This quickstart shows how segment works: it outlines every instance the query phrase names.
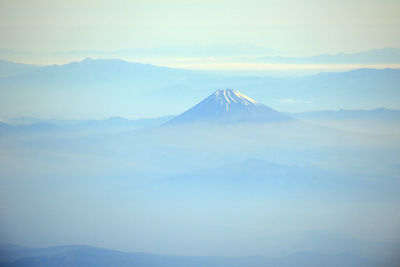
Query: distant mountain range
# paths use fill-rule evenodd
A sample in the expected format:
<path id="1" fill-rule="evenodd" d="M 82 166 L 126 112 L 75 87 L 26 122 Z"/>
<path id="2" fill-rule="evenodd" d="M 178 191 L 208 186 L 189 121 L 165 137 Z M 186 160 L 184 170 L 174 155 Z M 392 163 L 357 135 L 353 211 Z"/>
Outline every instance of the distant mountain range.
<path id="1" fill-rule="evenodd" d="M 178 45 L 162 46 L 150 48 L 132 48 L 113 50 L 76 50 L 48 52 L 37 52 L 19 51 L 7 49 L 0 49 L 0 58 L 2 58 L 13 61 L 18 61 L 18 59 L 28 59 L 32 61 L 41 60 L 44 58 L 50 58 L 58 60 L 63 60 L 73 58 L 95 57 L 98 58 L 111 58 L 115 57 L 119 58 L 142 59 L 165 58 L 194 58 L 223 57 L 221 58 L 231 57 L 278 55 L 279 52 L 269 47 L 257 46 L 250 44 L 226 44 L 220 45 L 216 44 L 204 45 L 197 45 Z"/>
<path id="2" fill-rule="evenodd" d="M 220 89 L 196 105 L 180 115 L 174 116 L 166 116 L 155 118 L 133 120 L 120 117 L 112 117 L 102 120 L 55 120 L 26 117 L 18 117 L 0 123 L 0 131 L 7 132 L 60 131 L 64 130 L 85 131 L 123 131 L 144 128 L 149 128 L 164 125 L 181 125 L 197 123 L 215 123 L 222 124 L 245 123 L 286 122 L 295 119 L 300 120 L 318 120 L 322 121 L 337 120 L 379 121 L 386 122 L 400 121 L 400 110 L 393 110 L 385 108 L 380 108 L 369 110 L 333 110 L 317 111 L 297 113 L 282 113 L 274 110 L 232 89 Z"/>
<path id="3" fill-rule="evenodd" d="M 151 267 L 219 267 L 223 266 L 228 267 L 267 267 L 271 266 L 292 267 L 317 267 L 321 266 L 332 267 L 340 266 L 344 267 L 363 266 L 386 266 L 391 267 L 397 266 L 390 262 L 369 259 L 350 254 L 330 254 L 314 252 L 301 252 L 289 255 L 285 257 L 274 259 L 255 256 L 251 257 L 234 257 L 230 258 L 226 257 L 172 256 L 141 253 L 129 253 L 87 246 L 63 246 L 44 248 L 30 248 L 11 245 L 5 245 L 0 248 L 0 266 L 5 267 L 52 267 L 57 266 L 62 267 L 66 266 L 83 267 L 100 267 L 117 266 L 122 267 L 126 266 Z"/>
<path id="4" fill-rule="evenodd" d="M 400 64 L 400 48 L 382 48 L 352 53 L 323 54 L 319 55 L 300 57 L 288 56 L 284 53 L 268 47 L 261 47 L 248 44 L 237 44 L 235 45 L 213 45 L 179 46 L 167 46 L 143 49 L 139 48 L 123 49 L 111 51 L 93 50 L 83 50 L 63 51 L 44 53 L 38 53 L 22 51 L 16 51 L 4 49 L 0 49 L 0 58 L 15 61 L 22 58 L 33 61 L 45 58 L 65 59 L 90 57 L 101 58 L 127 58 L 131 60 L 144 59 L 166 59 L 170 58 L 175 59 L 183 58 L 198 59 L 211 58 L 222 61 L 233 60 L 243 62 L 256 62 L 286 64 Z"/>
<path id="5" fill-rule="evenodd" d="M 41 67 L 39 66 L 27 64 L 16 63 L 8 61 L 2 60 L 0 58 L 0 77 L 14 76 L 17 75 L 30 72 L 36 70 L 40 69 Z"/>
<path id="6" fill-rule="evenodd" d="M 183 57 L 213 57 L 218 58 L 218 54 L 222 57 L 233 56 L 237 57 L 236 61 L 241 62 L 289 64 L 400 64 L 400 48 L 390 48 L 374 49 L 356 53 L 323 54 L 319 55 L 303 57 L 298 57 L 282 56 L 275 50 L 268 48 L 256 47 L 248 45 L 242 45 L 240 46 L 215 46 L 193 47 L 165 47 L 149 49 L 130 49 L 107 52 L 105 51 L 71 51 L 54 53 L 54 56 L 60 56 L 69 55 L 85 57 L 89 60 L 88 57 L 105 58 L 125 56 L 154 57 L 172 57 L 176 58 Z M 30 64 L 23 64 L 0 59 L 0 77 L 12 76 L 29 72 L 43 68 L 50 67 Z M 0 50 L 0 56 L 7 58 L 7 54 L 13 54 L 12 50 Z M 21 54 L 27 56 L 26 52 Z"/>
<path id="7" fill-rule="evenodd" d="M 112 59 L 87 59 L 82 61 L 66 64 L 34 68 L 26 72 L 0 78 L 0 113 L 2 117 L 32 116 L 39 117 L 51 116 L 56 117 L 107 117 L 114 113 L 124 117 L 138 116 L 143 117 L 157 117 L 167 114 L 178 114 L 194 105 L 199 99 L 214 92 L 216 88 L 234 88 L 244 94 L 250 95 L 266 105 L 278 110 L 290 111 L 303 110 L 314 110 L 381 106 L 397 108 L 400 102 L 400 92 L 398 88 L 400 81 L 400 69 L 361 69 L 352 71 L 335 73 L 323 73 L 316 75 L 296 77 L 239 77 L 211 75 L 203 72 L 169 68 Z"/>
<path id="8" fill-rule="evenodd" d="M 276 111 L 239 92 L 232 89 L 219 89 L 201 102 L 183 113 L 170 120 L 167 124 L 203 123 L 254 123 L 277 122 L 288 121 L 292 120 L 292 118 Z"/>
<path id="9" fill-rule="evenodd" d="M 135 129 L 159 126 L 175 116 L 164 116 L 157 118 L 141 119 L 131 120 L 120 117 L 113 117 L 102 120 L 49 120 L 26 117 L 22 117 L 11 119 L 5 123 L 0 122 L 0 131 L 5 132 L 27 132 L 54 131 L 88 131 L 86 130 L 95 131 L 127 131 Z"/>

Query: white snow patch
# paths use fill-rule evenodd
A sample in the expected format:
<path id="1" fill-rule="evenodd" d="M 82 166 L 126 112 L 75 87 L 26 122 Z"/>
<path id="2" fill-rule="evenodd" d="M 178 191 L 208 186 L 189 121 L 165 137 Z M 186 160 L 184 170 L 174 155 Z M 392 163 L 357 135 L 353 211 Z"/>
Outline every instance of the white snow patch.
<path id="1" fill-rule="evenodd" d="M 249 102 L 253 104 L 257 104 L 255 105 L 260 104 L 257 101 L 247 96 L 240 93 L 240 92 L 233 90 L 235 91 L 233 91 L 235 95 L 246 102 L 248 101 Z"/>

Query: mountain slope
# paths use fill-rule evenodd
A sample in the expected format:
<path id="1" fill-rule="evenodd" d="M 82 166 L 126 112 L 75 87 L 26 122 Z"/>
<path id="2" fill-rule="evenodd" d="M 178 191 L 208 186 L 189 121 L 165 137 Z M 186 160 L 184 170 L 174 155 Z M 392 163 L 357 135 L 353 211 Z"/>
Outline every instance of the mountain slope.
<path id="1" fill-rule="evenodd" d="M 180 115 L 179 115 L 168 122 L 168 124 L 195 123 L 245 123 L 250 122 L 254 123 L 271 122 L 279 122 L 292 120 L 292 118 L 278 112 L 235 90 L 229 89 L 219 89 L 201 102 Z"/>
<path id="2" fill-rule="evenodd" d="M 170 81 L 174 81 L 184 78 L 192 73 L 191 71 L 157 66 L 149 64 L 137 63 L 129 62 L 117 59 L 95 59 L 87 58 L 81 61 L 68 63 L 63 65 L 55 65 L 47 66 L 37 69 L 37 71 L 23 74 L 17 77 L 13 77 L 5 80 L 2 82 L 19 83 L 25 84 L 28 83 L 36 83 L 41 86 L 48 85 L 57 85 L 64 84 L 73 85 L 93 83 L 99 85 L 106 83 L 116 84 L 123 83 L 131 83 L 147 81 L 155 83 L 164 83 Z M 157 77 L 156 81 L 153 77 Z"/>
<path id="3" fill-rule="evenodd" d="M 14 117 L 22 115 L 43 117 L 50 112 L 55 117 L 72 117 L 72 112 L 78 114 L 88 114 L 87 118 L 94 116 L 87 113 L 97 112 L 98 117 L 107 117 L 117 114 L 121 116 L 141 116 L 145 117 L 158 116 L 159 112 L 149 113 L 149 109 L 145 110 L 148 105 L 148 100 L 154 97 L 148 96 L 152 91 L 161 90 L 166 86 L 175 84 L 179 81 L 183 81 L 194 75 L 192 71 L 161 67 L 147 64 L 133 63 L 115 59 L 86 59 L 82 61 L 61 65 L 46 66 L 30 72 L 8 77 L 0 77 L 0 113 L 4 116 Z M 21 107 L 24 107 L 25 111 L 21 113 Z M 90 104 L 91 108 L 87 109 Z"/>
<path id="4" fill-rule="evenodd" d="M 0 262 L 0 266 L 8 267 L 65 266 L 74 266 L 79 267 L 98 266 L 130 266 L 153 267 L 200 267 L 204 266 L 217 267 L 223 266 L 230 267 L 247 267 L 288 266 L 286 267 L 299 266 L 395 266 L 390 262 L 377 259 L 368 259 L 355 255 L 343 253 L 337 254 L 330 254 L 315 252 L 301 252 L 292 254 L 285 257 L 272 259 L 257 256 L 247 257 L 218 257 L 196 256 L 174 256 L 140 253 L 129 253 L 95 247 L 85 246 L 59 246 L 39 249 L 33 248 L 14 248 L 6 250 L 12 255 L 9 257 L 1 257 Z M 6 252 L 3 247 L 3 252 Z"/>
<path id="5" fill-rule="evenodd" d="M 38 69 L 41 67 L 34 65 L 24 64 L 18 63 L 2 60 L 0 58 L 0 77 L 6 77 L 30 72 Z"/>
<path id="6" fill-rule="evenodd" d="M 76 117 L 90 118 L 95 117 L 108 117 L 116 115 L 126 117 L 136 116 L 141 117 L 156 117 L 168 114 L 177 114 L 188 108 L 187 103 L 191 103 L 210 93 L 215 88 L 234 88 L 243 93 L 248 94 L 268 106 L 273 106 L 280 110 L 295 112 L 313 110 L 367 108 L 382 106 L 399 109 L 400 90 L 397 89 L 400 82 L 400 69 L 365 69 L 336 73 L 322 73 L 317 75 L 296 77 L 234 77 L 213 75 L 202 72 L 168 68 L 110 59 L 101 59 L 95 60 L 87 59 L 82 61 L 58 66 L 42 67 L 33 71 L 14 76 L 0 77 L 0 112 L 3 117 L 18 117 L 23 116 L 46 117 L 50 114 L 55 118 Z"/>

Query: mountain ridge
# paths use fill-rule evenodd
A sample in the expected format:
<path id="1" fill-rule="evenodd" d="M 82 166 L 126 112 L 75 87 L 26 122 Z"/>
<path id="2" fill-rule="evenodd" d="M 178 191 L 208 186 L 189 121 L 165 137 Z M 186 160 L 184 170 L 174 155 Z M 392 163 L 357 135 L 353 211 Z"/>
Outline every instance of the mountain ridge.
<path id="1" fill-rule="evenodd" d="M 100 60 L 91 60 L 87 62 L 78 62 L 74 65 L 40 68 L 32 72 L 6 77 L 0 77 L 0 112 L 3 117 L 32 116 L 46 116 L 51 111 L 53 117 L 108 117 L 116 114 L 126 117 L 132 114 L 141 117 L 155 117 L 167 114 L 177 114 L 190 107 L 189 103 L 195 103 L 196 99 L 200 99 L 217 88 L 234 88 L 269 106 L 282 110 L 293 112 L 306 110 L 336 109 L 341 108 L 386 106 L 394 108 L 398 108 L 400 95 L 398 88 L 400 81 L 400 69 L 364 69 L 335 73 L 323 73 L 316 75 L 296 77 L 235 77 L 208 75 L 203 72 L 164 68 L 155 66 L 149 67 L 128 62 L 124 64 L 118 61 Z"/>
<path id="2" fill-rule="evenodd" d="M 41 66 L 28 64 L 19 63 L 0 59 L 0 78 L 15 76 L 22 74 L 31 72 L 37 70 L 41 68 Z"/>
<path id="3" fill-rule="evenodd" d="M 348 266 L 372 264 L 374 266 L 395 266 L 386 260 L 382 259 L 371 260 L 356 254 L 350 254 L 338 253 L 332 254 L 314 251 L 303 251 L 276 258 L 271 258 L 259 256 L 235 257 L 193 256 L 176 256 L 136 252 L 132 253 L 115 250 L 83 245 L 45 247 L 41 248 L 15 247 L 10 250 L 3 246 L 0 251 L 3 252 L 9 251 L 9 255 L 0 255 L 0 266 L 9 267 L 19 267 L 24 266 L 28 267 L 41 266 L 105 266 L 125 266 L 168 267 L 189 266 L 193 267 L 208 266 L 229 266 L 233 267 L 244 266 L 260 267 L 263 266 L 305 266 Z"/>

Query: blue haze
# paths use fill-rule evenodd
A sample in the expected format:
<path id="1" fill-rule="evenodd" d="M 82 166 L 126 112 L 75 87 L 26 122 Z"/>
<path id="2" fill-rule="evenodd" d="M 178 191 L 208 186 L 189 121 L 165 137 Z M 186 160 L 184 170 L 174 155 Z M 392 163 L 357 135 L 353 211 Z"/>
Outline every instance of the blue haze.
<path id="1" fill-rule="evenodd" d="M 399 120 L 388 119 L 378 121 L 391 126 L 372 133 L 364 128 L 350 130 L 337 124 L 333 127 L 297 120 L 286 122 L 246 123 L 223 125 L 203 124 L 161 125 L 150 128 L 114 128 L 109 124 L 102 129 L 87 125 L 64 129 L 60 123 L 56 128 L 37 128 L 27 132 L 26 125 L 12 126 L 3 125 L 1 132 L 1 204 L 1 235 L 4 242 L 36 247 L 44 247 L 71 244 L 82 244 L 125 251 L 182 256 L 214 256 L 231 258 L 258 255 L 266 261 L 273 259 L 290 266 L 304 256 L 305 266 L 318 266 L 318 260 L 333 262 L 358 262 L 378 266 L 383 262 L 395 264 L 398 249 L 399 195 Z M 375 118 L 364 122 L 373 130 L 378 124 Z"/>
<path id="2" fill-rule="evenodd" d="M 400 0 L 394 0 L 258 0 L 236 1 L 227 0 L 71 1 L 40 0 L 36 1 L 0 1 L 0 267 L 69 266 L 214 267 L 399 267 L 400 261 Z"/>
<path id="3" fill-rule="evenodd" d="M 139 261 L 145 266 L 190 266 L 200 266 L 206 262 L 210 266 L 296 266 L 301 262 L 304 266 L 337 265 L 394 266 L 398 263 L 400 210 L 399 147 L 400 119 L 399 110 L 383 108 L 363 110 L 357 108 L 398 105 L 399 69 L 364 69 L 340 73 L 325 73 L 313 76 L 280 78 L 266 77 L 227 77 L 186 70 L 164 68 L 115 60 L 87 60 L 60 66 L 48 66 L 1 78 L 1 112 L 5 118 L 0 125 L 0 218 L 0 235 L 2 243 L 18 244 L 23 248 L 3 245 L 1 261 L 8 266 L 32 266 L 61 263 L 99 266 L 93 255 L 99 255 L 102 263 L 124 261 L 128 266 Z M 351 106 L 351 110 L 280 113 L 285 105 L 303 111 Z M 167 116 L 150 119 L 131 119 L 136 116 L 178 114 L 198 103 L 203 103 L 179 117 Z M 215 90 L 232 86 L 238 91 Z M 123 116 L 107 118 L 116 114 Z"/>

